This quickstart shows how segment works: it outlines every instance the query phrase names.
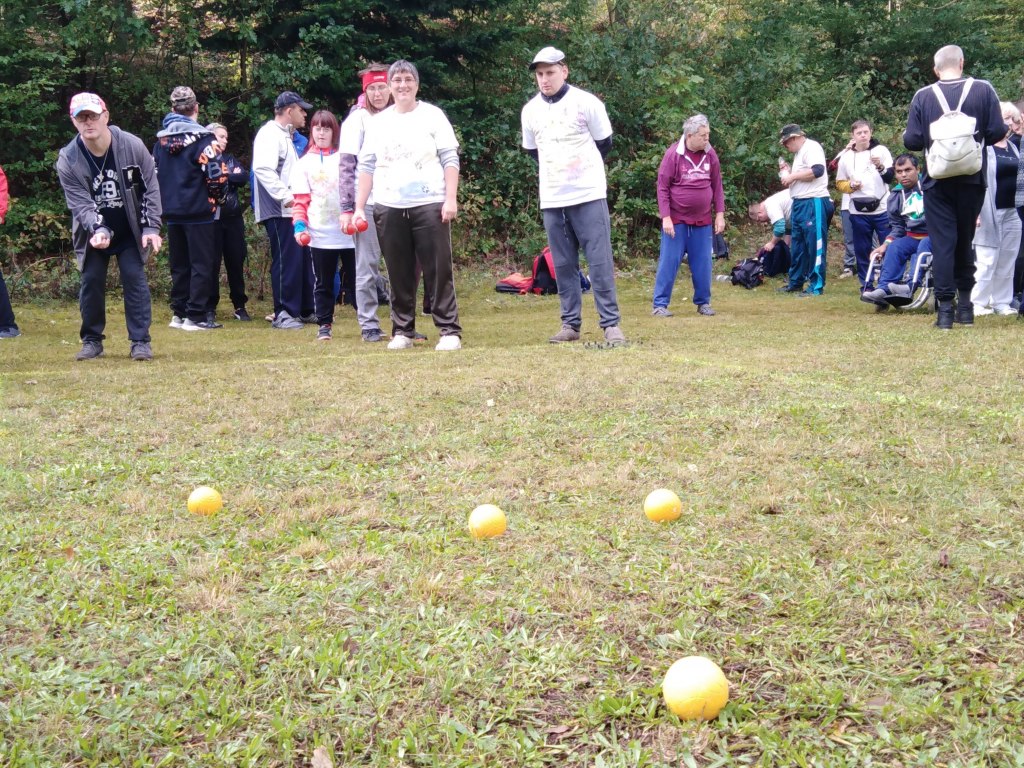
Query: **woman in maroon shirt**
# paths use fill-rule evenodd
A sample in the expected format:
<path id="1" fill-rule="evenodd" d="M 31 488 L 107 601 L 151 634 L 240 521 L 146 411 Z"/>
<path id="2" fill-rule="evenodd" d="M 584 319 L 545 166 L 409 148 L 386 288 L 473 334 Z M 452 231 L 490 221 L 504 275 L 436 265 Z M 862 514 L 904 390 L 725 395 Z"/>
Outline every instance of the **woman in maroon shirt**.
<path id="1" fill-rule="evenodd" d="M 685 120 L 682 138 L 668 147 L 659 169 L 657 181 L 657 197 L 662 226 L 661 248 L 655 283 L 652 315 L 666 317 L 673 316 L 668 308 L 675 279 L 684 253 L 688 256 L 694 290 L 693 301 L 700 315 L 715 315 L 711 305 L 712 237 L 724 231 L 724 196 L 719 158 L 709 143 L 710 133 L 708 118 L 700 113 Z M 712 231 L 712 211 L 714 211 L 714 227 Z"/>

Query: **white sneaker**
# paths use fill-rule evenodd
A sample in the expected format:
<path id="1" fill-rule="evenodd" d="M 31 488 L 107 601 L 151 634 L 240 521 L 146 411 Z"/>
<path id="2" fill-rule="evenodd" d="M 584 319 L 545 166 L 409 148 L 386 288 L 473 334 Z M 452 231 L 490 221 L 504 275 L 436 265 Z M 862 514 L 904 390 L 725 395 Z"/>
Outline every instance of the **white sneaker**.
<path id="1" fill-rule="evenodd" d="M 183 326 L 183 319 L 177 315 L 173 315 L 168 327 L 172 328 L 181 329 Z"/>
<path id="2" fill-rule="evenodd" d="M 974 305 L 973 312 L 975 316 L 984 316 L 993 314 L 993 309 L 983 306 L 978 305 Z"/>
<path id="3" fill-rule="evenodd" d="M 456 335 L 452 334 L 450 335 L 443 335 L 435 347 L 435 351 L 453 351 L 460 350 L 462 346 L 460 337 Z"/>
<path id="4" fill-rule="evenodd" d="M 1015 315 L 1019 313 L 1008 305 L 1000 305 L 992 308 L 993 314 L 1000 316 Z"/>
<path id="5" fill-rule="evenodd" d="M 390 350 L 401 350 L 413 348 L 414 344 L 413 339 L 407 336 L 401 335 L 396 335 L 389 343 L 387 347 Z"/>
<path id="6" fill-rule="evenodd" d="M 185 331 L 203 331 L 208 329 L 187 318 L 182 321 L 181 329 Z"/>

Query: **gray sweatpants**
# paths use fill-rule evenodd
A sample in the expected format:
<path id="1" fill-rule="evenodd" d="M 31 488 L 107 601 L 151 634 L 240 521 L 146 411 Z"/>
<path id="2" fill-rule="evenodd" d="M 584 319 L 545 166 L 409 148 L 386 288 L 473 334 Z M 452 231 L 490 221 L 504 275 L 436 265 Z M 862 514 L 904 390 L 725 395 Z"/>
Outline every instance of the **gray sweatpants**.
<path id="1" fill-rule="evenodd" d="M 584 253 L 588 264 L 595 304 L 601 329 L 619 325 L 620 315 L 616 297 L 615 270 L 610 239 L 610 221 L 606 198 L 563 208 L 549 208 L 542 211 L 544 224 L 554 263 L 561 308 L 561 323 L 579 331 L 582 324 L 582 290 L 579 276 L 581 248 Z"/>
<path id="2" fill-rule="evenodd" d="M 377 316 L 378 302 L 377 285 L 381 252 L 373 215 L 373 205 L 366 205 L 365 210 L 368 230 L 354 234 L 355 253 L 357 320 L 362 331 L 380 330 L 380 324 Z"/>

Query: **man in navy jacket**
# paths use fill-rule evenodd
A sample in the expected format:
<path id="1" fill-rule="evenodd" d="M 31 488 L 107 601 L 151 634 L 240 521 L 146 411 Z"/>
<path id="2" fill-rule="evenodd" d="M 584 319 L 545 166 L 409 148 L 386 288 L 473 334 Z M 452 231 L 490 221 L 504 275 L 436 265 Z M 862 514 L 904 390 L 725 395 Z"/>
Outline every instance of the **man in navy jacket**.
<path id="1" fill-rule="evenodd" d="M 927 177 L 921 182 L 925 193 L 929 233 L 932 244 L 932 272 L 938 309 L 937 328 L 950 330 L 954 322 L 965 325 L 973 325 L 973 306 L 970 296 L 974 283 L 974 263 L 972 247 L 976 224 L 985 194 L 984 165 L 979 173 L 939 179 Z M 1002 118 L 999 100 L 991 84 L 984 80 L 975 80 L 960 111 L 976 120 L 975 140 L 992 145 L 1006 136 L 1008 129 Z M 932 146 L 931 124 L 944 114 L 932 86 L 917 90 L 910 107 L 907 128 L 903 137 L 904 145 L 911 150 L 926 150 Z M 965 86 L 963 52 L 957 45 L 947 45 L 934 54 L 934 71 L 939 81 L 937 85 L 952 110 L 959 102 Z"/>
<path id="2" fill-rule="evenodd" d="M 221 327 L 215 320 L 215 285 L 219 278 L 220 256 L 217 246 L 217 218 L 228 180 L 227 171 L 213 132 L 197 122 L 199 107 L 194 92 L 188 86 L 178 86 L 171 93 L 172 111 L 165 116 L 153 152 L 159 176 L 164 220 L 168 226 L 169 263 L 171 274 L 172 327 L 188 331 L 208 330 Z"/>

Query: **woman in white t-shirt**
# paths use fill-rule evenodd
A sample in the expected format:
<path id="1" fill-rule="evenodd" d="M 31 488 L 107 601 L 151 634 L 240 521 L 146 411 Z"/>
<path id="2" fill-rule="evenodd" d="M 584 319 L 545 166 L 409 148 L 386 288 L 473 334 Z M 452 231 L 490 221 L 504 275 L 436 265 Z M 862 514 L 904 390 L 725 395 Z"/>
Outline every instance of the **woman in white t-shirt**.
<path id="1" fill-rule="evenodd" d="M 304 154 L 295 165 L 290 178 L 290 187 L 294 198 L 293 213 L 294 236 L 301 246 L 309 244 L 314 278 L 314 310 L 319 326 L 317 340 L 331 341 L 335 298 L 335 276 L 338 271 L 339 260 L 345 265 L 342 273 L 350 276 L 349 292 L 354 295 L 354 243 L 352 237 L 342 232 L 340 222 L 339 165 L 339 125 L 335 116 L 328 110 L 318 110 L 310 122 L 310 141 Z"/>
<path id="2" fill-rule="evenodd" d="M 420 260 L 426 285 L 432 288 L 431 314 L 441 337 L 435 349 L 445 352 L 461 349 L 461 332 L 454 284 L 450 224 L 457 214 L 457 194 L 459 174 L 458 142 L 450 122 L 438 107 L 418 100 L 419 76 L 414 65 L 401 59 L 389 67 L 388 78 L 395 104 L 376 115 L 372 129 L 360 151 L 354 220 L 366 220 L 365 206 L 372 190 L 374 202 L 373 215 L 391 286 L 392 339 L 388 349 L 410 349 L 414 343 L 416 310 L 416 259 Z"/>

